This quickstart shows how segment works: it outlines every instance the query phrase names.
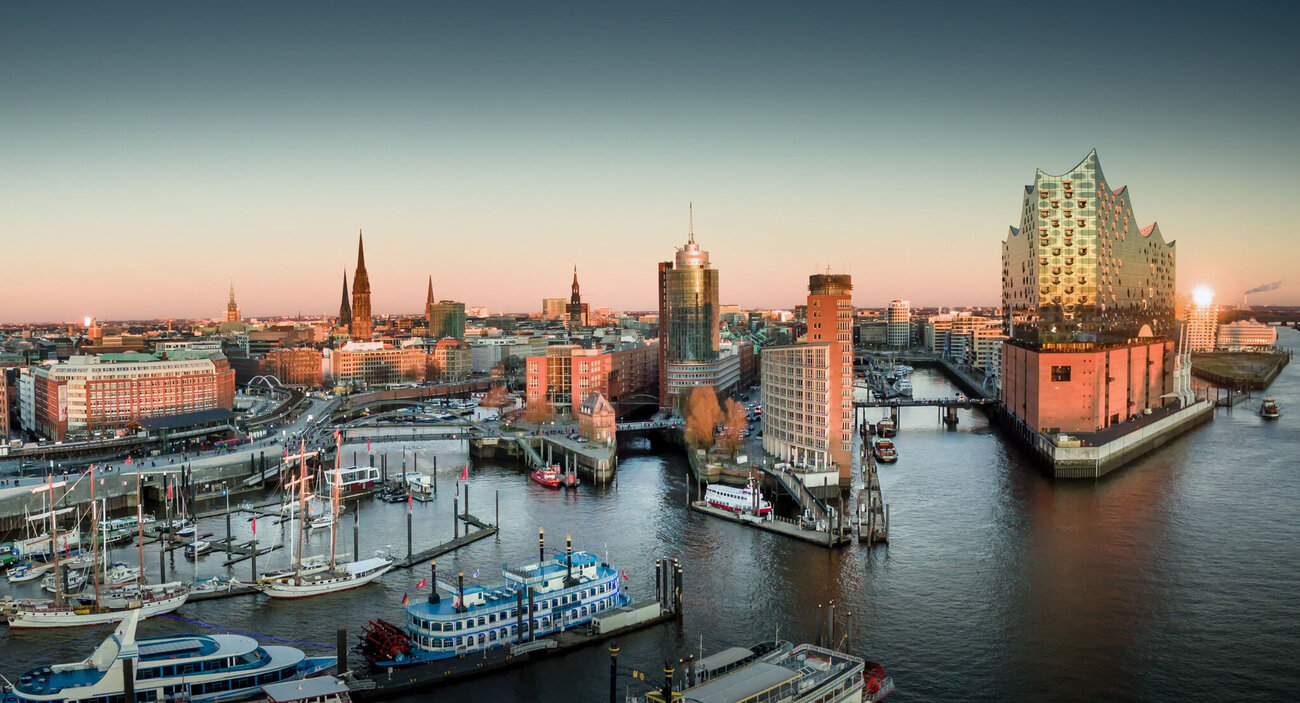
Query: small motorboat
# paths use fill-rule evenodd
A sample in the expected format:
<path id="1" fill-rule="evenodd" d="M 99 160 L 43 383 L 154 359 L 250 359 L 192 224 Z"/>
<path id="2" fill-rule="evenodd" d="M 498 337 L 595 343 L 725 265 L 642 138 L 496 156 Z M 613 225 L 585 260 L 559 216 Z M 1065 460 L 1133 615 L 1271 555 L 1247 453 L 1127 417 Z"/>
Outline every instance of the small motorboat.
<path id="1" fill-rule="evenodd" d="M 896 426 L 892 419 L 885 418 L 879 421 L 876 426 L 876 434 L 881 437 L 892 437 L 896 435 Z"/>
<path id="2" fill-rule="evenodd" d="M 886 673 L 882 666 L 874 662 L 865 661 L 863 675 L 864 683 L 863 700 L 872 703 L 879 701 L 895 690 L 894 682 Z"/>
<path id="3" fill-rule="evenodd" d="M 531 472 L 531 479 L 541 485 L 553 488 L 558 488 L 562 482 L 562 478 L 558 470 L 558 465 L 553 465 L 546 469 L 537 469 Z"/>
<path id="4" fill-rule="evenodd" d="M 64 574 L 64 581 L 62 590 L 67 593 L 75 593 L 83 589 L 87 583 L 87 578 L 84 572 L 76 570 L 67 570 L 63 572 Z M 58 591 L 55 574 L 47 574 L 42 580 L 41 586 L 43 590 L 54 594 Z"/>
<path id="5" fill-rule="evenodd" d="M 203 540 L 187 544 L 184 546 L 184 554 L 186 558 L 194 559 L 210 552 L 212 548 L 211 542 Z"/>
<path id="6" fill-rule="evenodd" d="M 137 580 L 140 574 L 140 569 L 131 567 L 124 563 L 118 562 L 111 564 L 104 576 L 103 582 L 108 585 L 126 584 Z"/>
<path id="7" fill-rule="evenodd" d="M 53 562 L 43 563 L 22 562 L 17 565 L 10 568 L 7 574 L 7 580 L 11 583 L 20 583 L 34 581 L 53 568 Z"/>
<path id="8" fill-rule="evenodd" d="M 878 462 L 887 463 L 891 463 L 896 462 L 898 457 L 896 449 L 892 440 L 882 438 L 876 440 L 873 446 L 873 454 Z"/>
<path id="9" fill-rule="evenodd" d="M 196 524 L 192 522 L 188 522 L 174 530 L 174 536 L 182 538 L 194 536 L 197 530 Z"/>
<path id="10" fill-rule="evenodd" d="M 1261 417 L 1265 419 L 1277 419 L 1280 415 L 1280 411 L 1276 402 L 1272 397 L 1265 397 L 1261 403 L 1259 411 Z"/>

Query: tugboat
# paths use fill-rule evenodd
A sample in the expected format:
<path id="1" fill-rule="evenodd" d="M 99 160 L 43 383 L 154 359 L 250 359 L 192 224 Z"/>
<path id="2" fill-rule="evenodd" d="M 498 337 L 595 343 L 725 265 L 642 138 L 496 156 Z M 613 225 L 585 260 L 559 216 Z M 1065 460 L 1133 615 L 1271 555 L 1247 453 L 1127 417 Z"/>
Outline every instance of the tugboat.
<path id="1" fill-rule="evenodd" d="M 307 657 L 300 649 L 283 646 L 262 646 L 250 637 L 232 634 L 184 634 L 136 639 L 135 633 L 141 614 L 138 610 L 127 615 L 112 634 L 86 659 L 72 663 L 41 666 L 22 673 L 3 699 L 15 703 L 98 703 L 123 700 L 130 691 L 142 701 L 174 700 L 195 703 L 225 703 L 256 697 L 265 685 L 304 678 L 335 665 L 335 657 Z"/>
<path id="2" fill-rule="evenodd" d="M 886 418 L 879 421 L 876 426 L 876 434 L 880 437 L 888 438 L 896 436 L 896 426 L 892 419 Z"/>
<path id="3" fill-rule="evenodd" d="M 552 488 L 558 488 L 562 482 L 558 465 L 553 465 L 546 469 L 537 469 L 531 472 L 531 479 L 540 484 Z"/>
<path id="4" fill-rule="evenodd" d="M 1261 417 L 1265 419 L 1277 419 L 1280 415 L 1280 411 L 1275 401 L 1272 397 L 1266 397 L 1262 400 L 1259 412 Z"/>
<path id="5" fill-rule="evenodd" d="M 896 461 L 898 457 L 896 449 L 892 440 L 886 439 L 877 439 L 873 446 L 873 453 L 877 461 L 883 463 L 892 463 Z"/>
<path id="6" fill-rule="evenodd" d="M 543 536 L 539 531 L 539 560 L 533 563 L 503 566 L 501 582 L 493 586 L 465 585 L 462 571 L 455 586 L 439 583 L 434 563 L 427 602 L 410 601 L 405 607 L 405 629 L 383 620 L 372 620 L 364 630 L 359 649 L 376 670 L 457 658 L 499 647 L 506 647 L 590 623 L 596 616 L 628 606 L 630 598 L 621 591 L 621 570 L 584 551 L 574 552 L 569 539 L 564 553 L 546 559 Z"/>

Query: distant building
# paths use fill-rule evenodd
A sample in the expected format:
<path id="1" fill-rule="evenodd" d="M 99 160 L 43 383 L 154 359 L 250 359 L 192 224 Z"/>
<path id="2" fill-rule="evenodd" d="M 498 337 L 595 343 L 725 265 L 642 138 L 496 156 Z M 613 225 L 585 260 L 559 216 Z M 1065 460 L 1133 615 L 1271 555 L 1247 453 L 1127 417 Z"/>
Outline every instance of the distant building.
<path id="1" fill-rule="evenodd" d="M 330 352 L 330 367 L 332 383 L 336 386 L 357 389 L 425 380 L 427 359 L 424 350 L 418 347 L 395 348 L 379 342 L 350 342 Z"/>
<path id="2" fill-rule="evenodd" d="M 612 405 L 598 390 L 586 394 L 580 405 L 576 415 L 578 422 L 578 428 L 579 436 L 593 442 L 614 443 L 617 429 L 616 414 Z"/>
<path id="3" fill-rule="evenodd" d="M 1252 319 L 1248 321 L 1241 321 L 1219 325 L 1217 335 L 1217 348 L 1226 351 L 1268 350 L 1276 346 L 1277 340 L 1277 330 L 1273 327 L 1263 324 Z"/>
<path id="4" fill-rule="evenodd" d="M 319 350 L 308 347 L 274 349 L 268 356 L 268 366 L 270 371 L 285 385 L 315 388 L 322 384 L 322 355 Z"/>
<path id="5" fill-rule="evenodd" d="M 896 299 L 889 303 L 887 313 L 886 342 L 888 346 L 899 349 L 907 349 L 911 347 L 911 323 L 909 301 Z"/>
<path id="6" fill-rule="evenodd" d="M 71 436 L 84 436 L 120 429 L 145 418 L 158 418 L 212 409 L 233 409 L 235 376 L 223 354 L 172 352 L 164 360 L 161 354 L 128 353 L 91 356 L 73 356 L 66 362 L 34 368 L 32 378 L 34 431 L 46 438 L 61 441 Z"/>
<path id="7" fill-rule="evenodd" d="M 546 320 L 561 320 L 564 318 L 566 309 L 566 300 L 563 298 L 544 298 L 542 301 L 542 318 Z"/>
<path id="8" fill-rule="evenodd" d="M 1067 173 L 1055 176 L 1037 170 L 1034 184 L 1025 187 L 1019 228 L 1012 227 L 1003 246 L 1003 310 L 1011 337 L 1002 347 L 1002 401 L 1005 408 L 1031 432 L 1083 434 L 1097 432 L 1177 400 L 1173 398 L 1174 347 L 1167 335 L 1174 331 L 1173 291 L 1175 262 L 1173 244 L 1166 244 L 1157 226 L 1139 227 L 1134 217 L 1128 188 L 1110 188 L 1094 151 Z"/>
<path id="9" fill-rule="evenodd" d="M 461 339 L 465 338 L 466 316 L 464 303 L 446 300 L 430 304 L 427 310 L 430 337 L 436 339 L 448 338 Z"/>
<path id="10" fill-rule="evenodd" d="M 474 373 L 472 349 L 462 341 L 447 336 L 437 342 L 429 358 L 430 368 L 429 380 L 445 381 L 459 381 L 467 379 Z"/>
<path id="11" fill-rule="evenodd" d="M 1207 301 L 1200 303 L 1193 301 L 1187 305 L 1185 312 L 1187 352 L 1201 352 L 1214 351 L 1217 347 L 1219 324 L 1219 306 L 1214 301 Z"/>
<path id="12" fill-rule="evenodd" d="M 569 303 L 566 307 L 566 327 L 571 330 L 580 329 L 588 326 L 589 319 L 588 312 L 588 305 L 581 301 L 576 265 L 575 264 L 571 292 L 571 297 Z"/>
<path id="13" fill-rule="evenodd" d="M 739 358 L 737 354 L 721 355 L 719 288 L 719 272 L 709 266 L 708 253 L 700 249 L 694 238 L 692 212 L 688 243 L 677 251 L 673 261 L 661 262 L 658 267 L 659 299 L 660 405 L 666 407 L 673 407 L 696 386 L 711 385 L 720 397 L 734 389 L 739 380 Z"/>
<path id="14" fill-rule="evenodd" d="M 368 341 L 373 337 L 373 319 L 370 300 L 371 292 L 364 260 L 364 251 L 362 235 L 359 231 L 357 267 L 354 277 L 352 296 L 350 335 L 353 340 Z"/>

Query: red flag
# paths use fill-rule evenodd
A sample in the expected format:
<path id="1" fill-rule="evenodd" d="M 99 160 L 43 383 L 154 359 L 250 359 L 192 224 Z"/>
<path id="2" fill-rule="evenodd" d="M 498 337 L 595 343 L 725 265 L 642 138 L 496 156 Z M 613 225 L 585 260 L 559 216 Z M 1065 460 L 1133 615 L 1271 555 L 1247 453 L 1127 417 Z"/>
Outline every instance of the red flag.
<path id="1" fill-rule="evenodd" d="M 460 480 L 467 481 L 468 479 L 469 464 L 467 462 L 463 469 Z"/>
<path id="2" fill-rule="evenodd" d="M 453 607 L 455 608 L 459 608 L 460 606 L 460 599 L 458 595 L 454 597 Z"/>
<path id="3" fill-rule="evenodd" d="M 166 499 L 170 501 L 173 499 L 173 487 L 169 479 L 167 484 Z"/>
<path id="4" fill-rule="evenodd" d="M 620 574 L 623 580 L 630 580 L 625 571 L 624 570 L 620 570 Z"/>
<path id="5" fill-rule="evenodd" d="M 129 454 L 124 463 L 124 464 L 128 466 L 132 464 L 133 463 L 132 459 L 130 455 Z"/>
<path id="6" fill-rule="evenodd" d="M 409 594 L 404 594 L 402 601 L 402 606 L 406 606 L 410 603 Z"/>
<path id="7" fill-rule="evenodd" d="M 257 516 L 255 513 L 252 520 L 252 533 L 255 538 L 256 535 Z"/>
<path id="8" fill-rule="evenodd" d="M 413 510 L 413 493 L 408 490 L 408 511 Z"/>
<path id="9" fill-rule="evenodd" d="M 416 590 L 419 590 L 425 587 L 427 583 L 427 579 L 422 579 L 421 581 L 417 583 L 416 588 Z"/>
<path id="10" fill-rule="evenodd" d="M 368 437 L 367 442 L 367 452 L 370 453 L 371 451 L 371 441 Z"/>

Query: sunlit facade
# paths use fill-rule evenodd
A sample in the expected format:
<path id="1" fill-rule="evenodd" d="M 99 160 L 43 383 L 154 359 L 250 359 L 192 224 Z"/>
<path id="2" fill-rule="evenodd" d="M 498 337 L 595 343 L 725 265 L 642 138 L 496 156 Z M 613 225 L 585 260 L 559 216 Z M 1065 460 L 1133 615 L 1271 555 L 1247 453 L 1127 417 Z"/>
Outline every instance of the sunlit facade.
<path id="1" fill-rule="evenodd" d="M 677 250 L 674 261 L 659 263 L 659 321 L 661 372 L 660 404 L 671 407 L 691 386 L 712 385 L 720 395 L 734 386 L 740 372 L 734 360 L 721 358 L 721 346 L 718 271 L 710 267 L 708 253 L 697 246 L 692 229 L 687 245 Z"/>
<path id="2" fill-rule="evenodd" d="M 1136 337 L 1145 325 L 1155 335 L 1173 335 L 1175 246 L 1165 241 L 1156 223 L 1142 228 L 1135 217 L 1128 187 L 1113 188 L 1104 175 L 1094 149 L 1077 166 L 1058 176 L 1037 171 L 1033 185 L 1025 186 L 1019 227 L 1011 227 L 1002 248 L 1003 270 L 1002 305 L 1014 339 L 1035 342 L 1106 341 Z"/>

